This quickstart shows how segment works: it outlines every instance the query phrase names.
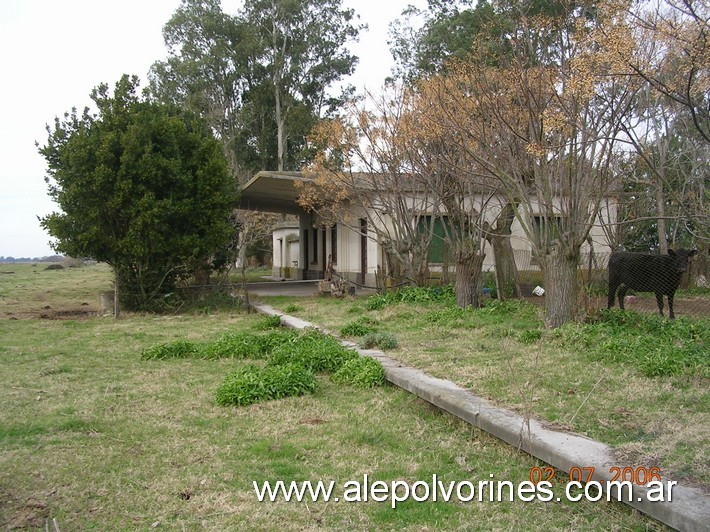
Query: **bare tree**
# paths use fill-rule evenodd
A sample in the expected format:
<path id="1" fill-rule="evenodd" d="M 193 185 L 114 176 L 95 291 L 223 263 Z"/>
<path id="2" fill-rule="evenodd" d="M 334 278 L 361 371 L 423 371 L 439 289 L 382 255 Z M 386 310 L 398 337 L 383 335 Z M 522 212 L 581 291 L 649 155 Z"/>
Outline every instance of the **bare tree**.
<path id="1" fill-rule="evenodd" d="M 313 181 L 296 184 L 300 188 L 299 204 L 309 210 L 316 212 L 325 220 L 336 221 L 360 232 L 359 218 L 365 218 L 368 222 L 367 236 L 378 240 L 385 254 L 389 272 L 394 284 L 410 283 L 420 285 L 426 283 L 429 277 L 427 252 L 432 238 L 433 226 L 430 222 L 438 216 L 437 205 L 409 157 L 403 117 L 407 108 L 403 88 L 391 86 L 378 97 L 368 92 L 362 100 L 349 102 L 342 118 L 323 121 L 315 127 L 310 139 L 317 152 L 314 162 L 306 169 L 306 175 Z"/>
<path id="2" fill-rule="evenodd" d="M 581 249 L 597 219 L 602 199 L 614 189 L 613 161 L 621 127 L 620 120 L 628 111 L 636 91 L 632 78 L 624 76 L 626 64 L 619 60 L 620 50 L 625 47 L 629 53 L 633 43 L 619 8 L 613 4 L 599 6 L 594 18 L 588 17 L 580 4 L 565 4 L 566 12 L 556 18 L 517 16 L 518 28 L 510 37 L 511 53 L 497 58 L 497 67 L 489 67 L 479 60 L 463 61 L 450 67 L 450 75 L 433 77 L 422 86 L 427 98 L 441 103 L 440 127 L 459 131 L 462 144 L 485 174 L 495 176 L 508 201 L 517 206 L 515 215 L 531 244 L 533 255 L 541 266 L 546 292 L 546 323 L 554 328 L 576 317 L 577 311 L 577 271 Z M 474 55 L 486 54 L 485 42 L 474 46 Z"/>

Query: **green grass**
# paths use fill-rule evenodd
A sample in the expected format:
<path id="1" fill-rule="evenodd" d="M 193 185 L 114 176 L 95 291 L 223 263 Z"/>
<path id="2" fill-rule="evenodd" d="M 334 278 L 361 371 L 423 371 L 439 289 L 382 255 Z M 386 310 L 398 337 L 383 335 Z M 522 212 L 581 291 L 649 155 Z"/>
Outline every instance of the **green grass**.
<path id="1" fill-rule="evenodd" d="M 404 301 L 405 297 L 388 295 L 348 300 L 302 298 L 267 301 L 279 309 L 298 301 L 299 317 L 337 332 L 367 323 L 384 324 L 395 335 L 398 347 L 387 355 L 439 378 L 448 379 L 501 405 L 567 430 L 573 430 L 616 447 L 621 460 L 637 464 L 660 463 L 663 473 L 710 486 L 710 347 L 710 319 L 681 317 L 673 321 L 650 315 L 619 311 L 603 312 L 596 323 L 567 326 L 557 331 L 544 330 L 541 309 L 523 302 L 487 300 L 483 309 L 457 309 L 450 297 L 430 298 L 424 290 L 413 290 L 406 298 L 420 301 Z M 687 443 L 689 451 L 678 453 L 677 447 Z"/>
<path id="2" fill-rule="evenodd" d="M 214 394 L 227 375 L 250 363 L 235 358 L 142 360 L 141 353 L 151 346 L 183 339 L 203 346 L 223 334 L 254 331 L 263 318 L 234 311 L 216 311 L 208 315 L 198 313 L 164 316 L 125 313 L 122 320 L 95 317 L 75 320 L 0 317 L 0 360 L 3 370 L 0 419 L 0 526 L 42 530 L 47 519 L 56 518 L 62 530 L 208 529 L 237 530 L 372 529 L 440 530 L 491 529 L 659 529 L 657 524 L 634 513 L 619 503 L 405 503 L 393 511 L 387 503 L 257 502 L 251 483 L 269 480 L 333 480 L 340 486 L 353 479 L 429 481 L 433 472 L 446 481 L 489 479 L 489 475 L 516 482 L 528 479 L 536 461 L 463 422 L 394 387 L 361 388 L 333 383 L 328 377 L 319 376 L 317 393 L 239 407 L 216 405 Z M 34 294 L 28 287 L 15 310 L 29 316 L 44 287 L 37 281 Z M 50 280 L 54 290 L 72 292 L 77 275 L 70 271 L 54 271 L 72 284 L 64 287 L 59 276 Z M 0 293 L 17 296 L 9 275 L 0 277 Z M 97 275 L 97 284 L 78 287 L 87 292 L 101 290 L 107 279 Z M 98 274 L 88 270 L 83 280 Z"/>

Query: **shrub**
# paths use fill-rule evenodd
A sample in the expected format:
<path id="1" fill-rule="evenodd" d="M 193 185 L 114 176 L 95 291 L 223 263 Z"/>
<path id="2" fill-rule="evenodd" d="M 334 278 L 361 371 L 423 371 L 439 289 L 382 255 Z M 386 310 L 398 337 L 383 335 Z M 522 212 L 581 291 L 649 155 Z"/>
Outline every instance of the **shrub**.
<path id="1" fill-rule="evenodd" d="M 399 345 L 394 335 L 390 332 L 384 331 L 368 333 L 362 340 L 360 346 L 365 349 L 371 349 L 377 347 L 383 350 L 394 349 Z"/>
<path id="2" fill-rule="evenodd" d="M 299 364 L 285 364 L 277 366 L 269 366 L 262 368 L 253 365 L 249 365 L 230 373 L 216 391 L 216 402 L 220 405 L 229 405 L 244 406 L 258 402 L 278 399 L 291 396 L 297 396 L 314 392 L 318 385 L 313 373 Z"/>
<path id="3" fill-rule="evenodd" d="M 294 313 L 299 311 L 303 309 L 299 306 L 295 304 L 289 304 L 283 309 L 285 313 Z"/>
<path id="4" fill-rule="evenodd" d="M 274 349 L 269 360 L 268 365 L 278 365 L 292 363 L 297 363 L 314 372 L 336 372 L 346 361 L 359 356 L 356 352 L 341 345 L 338 340 L 314 330 L 310 330 L 299 335 L 290 342 L 281 344 Z"/>
<path id="5" fill-rule="evenodd" d="M 180 339 L 174 341 L 152 346 L 144 350 L 141 355 L 142 360 L 158 360 L 174 358 L 185 358 L 197 356 L 201 350 L 201 346 L 193 342 L 186 340 Z"/>
<path id="6" fill-rule="evenodd" d="M 379 361 L 369 357 L 359 357 L 347 361 L 339 370 L 332 375 L 331 379 L 337 383 L 366 388 L 372 387 L 384 384 L 385 380 L 385 375 L 383 366 Z"/>
<path id="7" fill-rule="evenodd" d="M 222 335 L 217 339 L 205 345 L 201 354 L 203 358 L 208 359 L 231 358 L 238 358 L 242 359 L 246 358 L 253 359 L 265 358 L 265 354 L 261 350 L 260 336 L 252 332 L 229 332 Z"/>

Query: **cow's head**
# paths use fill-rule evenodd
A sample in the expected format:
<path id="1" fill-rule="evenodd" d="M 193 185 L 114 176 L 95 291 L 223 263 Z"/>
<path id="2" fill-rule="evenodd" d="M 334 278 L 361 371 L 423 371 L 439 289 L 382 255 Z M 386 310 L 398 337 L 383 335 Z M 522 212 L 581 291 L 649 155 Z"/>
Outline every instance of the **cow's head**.
<path id="1" fill-rule="evenodd" d="M 669 249 L 668 254 L 670 256 L 674 259 L 674 262 L 677 272 L 683 273 L 688 270 L 688 262 L 690 257 L 694 256 L 697 252 L 697 250 L 688 250 L 680 248 L 676 251 Z"/>

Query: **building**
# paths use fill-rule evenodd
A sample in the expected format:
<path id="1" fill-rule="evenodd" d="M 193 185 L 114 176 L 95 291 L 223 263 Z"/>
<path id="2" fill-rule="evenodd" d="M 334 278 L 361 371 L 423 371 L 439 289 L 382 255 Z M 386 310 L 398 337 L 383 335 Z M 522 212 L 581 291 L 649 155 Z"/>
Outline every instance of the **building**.
<path id="1" fill-rule="evenodd" d="M 316 214 L 307 212 L 297 204 L 299 192 L 294 183 L 308 179 L 296 172 L 273 172 L 261 171 L 243 186 L 239 205 L 241 209 L 292 215 L 297 222 L 282 221 L 275 227 L 272 238 L 273 252 L 273 275 L 278 278 L 295 279 L 323 279 L 330 260 L 338 274 L 357 284 L 375 286 L 375 274 L 379 268 L 386 270 L 386 262 L 382 245 L 368 220 L 372 218 L 360 208 L 352 208 L 348 224 L 323 221 Z M 610 245 L 605 228 L 616 223 L 616 204 L 613 198 L 608 198 L 598 220 L 590 232 L 596 267 L 605 267 Z M 512 226 L 511 242 L 515 255 L 518 269 L 522 271 L 539 269 L 531 255 L 531 245 L 517 219 Z M 429 251 L 431 270 L 441 269 L 445 250 L 441 236 L 436 234 Z M 484 213 L 484 218 L 491 222 L 495 219 L 503 202 L 486 201 L 490 211 Z M 489 245 L 485 250 L 484 271 L 492 271 L 494 267 L 493 250 Z M 425 204 L 412 197 L 412 208 L 420 209 L 422 216 L 427 217 Z M 586 265 L 590 247 L 588 243 L 582 247 L 582 263 Z M 535 223 L 545 222 L 541 216 Z"/>

